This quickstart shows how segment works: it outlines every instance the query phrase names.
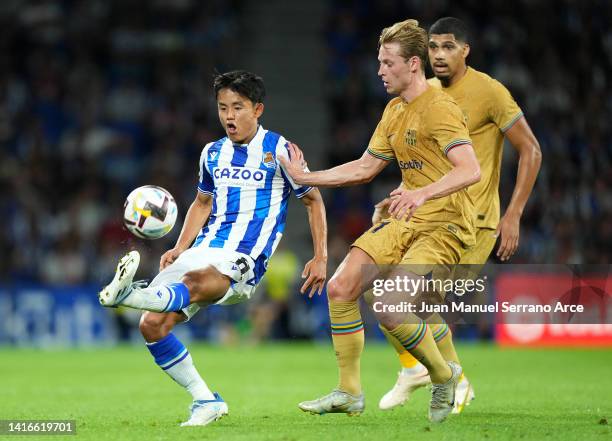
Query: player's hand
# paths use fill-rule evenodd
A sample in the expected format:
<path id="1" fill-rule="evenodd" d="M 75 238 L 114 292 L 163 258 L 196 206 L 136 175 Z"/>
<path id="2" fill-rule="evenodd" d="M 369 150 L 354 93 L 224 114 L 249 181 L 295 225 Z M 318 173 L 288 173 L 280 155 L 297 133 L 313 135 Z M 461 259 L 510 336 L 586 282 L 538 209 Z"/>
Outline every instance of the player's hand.
<path id="1" fill-rule="evenodd" d="M 160 261 L 159 271 L 161 271 L 174 262 L 183 251 L 183 250 L 180 249 L 176 247 L 166 252 L 161 256 Z"/>
<path id="2" fill-rule="evenodd" d="M 506 212 L 502 218 L 501 218 L 495 233 L 495 237 L 499 237 L 501 234 L 500 244 L 496 254 L 500 259 L 502 261 L 508 261 L 516 251 L 519 243 L 520 229 L 520 216 L 510 212 Z"/>
<path id="3" fill-rule="evenodd" d="M 400 220 L 404 219 L 406 221 L 410 219 L 416 210 L 426 202 L 427 198 L 423 191 L 419 190 L 408 190 L 402 187 L 399 187 L 391 192 L 391 202 L 388 209 L 390 215 L 396 219 Z"/>
<path id="4" fill-rule="evenodd" d="M 388 209 L 391 203 L 391 198 L 387 197 L 375 205 L 375 209 L 372 218 L 372 223 L 373 225 L 390 216 Z"/>
<path id="5" fill-rule="evenodd" d="M 304 158 L 303 152 L 299 148 L 295 143 L 288 142 L 289 159 L 282 156 L 278 156 L 280 161 L 285 170 L 293 180 L 297 184 L 301 184 L 300 179 L 305 173 L 307 169 L 307 164 Z"/>
<path id="6" fill-rule="evenodd" d="M 319 296 L 323 290 L 326 281 L 327 259 L 315 257 L 308 262 L 307 262 L 302 273 L 302 278 L 306 279 L 300 290 L 303 295 L 310 287 L 310 289 L 308 296 L 311 299 L 316 292 Z"/>

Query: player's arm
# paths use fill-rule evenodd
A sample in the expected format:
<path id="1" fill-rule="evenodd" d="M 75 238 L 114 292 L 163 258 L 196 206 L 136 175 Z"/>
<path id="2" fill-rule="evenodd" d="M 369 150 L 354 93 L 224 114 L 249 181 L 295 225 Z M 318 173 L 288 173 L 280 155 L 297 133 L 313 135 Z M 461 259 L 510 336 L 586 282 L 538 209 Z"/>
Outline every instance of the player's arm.
<path id="1" fill-rule="evenodd" d="M 327 265 L 327 231 L 326 212 L 324 202 L 319 190 L 314 188 L 300 198 L 307 210 L 314 250 L 314 257 L 306 264 L 302 273 L 302 278 L 306 279 L 300 290 L 302 294 L 309 290 L 309 297 L 313 296 L 315 292 L 320 295 L 325 284 Z"/>
<path id="2" fill-rule="evenodd" d="M 188 210 L 180 233 L 176 243 L 175 247 L 163 254 L 160 259 L 160 271 L 175 261 L 179 255 L 188 248 L 197 236 L 209 218 L 212 208 L 212 195 L 198 191 L 195 199 L 190 206 Z"/>
<path id="3" fill-rule="evenodd" d="M 417 209 L 428 200 L 444 197 L 475 183 L 480 180 L 480 167 L 472 146 L 468 143 L 454 145 L 447 153 L 447 157 L 452 165 L 452 169 L 439 180 L 419 189 L 413 190 L 408 190 L 400 186 L 391 193 L 392 201 L 389 207 L 389 213 L 397 219 L 409 219 Z"/>
<path id="4" fill-rule="evenodd" d="M 366 151 L 359 159 L 322 171 L 310 172 L 304 169 L 305 165 L 303 154 L 296 144 L 289 143 L 288 147 L 290 154 L 290 159 L 282 157 L 280 159 L 286 171 L 296 184 L 321 187 L 340 187 L 366 183 L 371 181 L 374 177 L 380 173 L 388 163 L 388 161 L 375 157 Z"/>
<path id="5" fill-rule="evenodd" d="M 541 164 L 542 156 L 539 144 L 528 124 L 525 117 L 521 117 L 504 133 L 507 139 L 517 151 L 519 156 L 519 161 L 515 185 L 511 199 L 505 213 L 501 219 L 496 231 L 496 236 L 502 235 L 497 255 L 503 261 L 508 260 L 514 253 L 518 247 L 520 232 L 520 219 L 528 199 L 534 186 Z"/>

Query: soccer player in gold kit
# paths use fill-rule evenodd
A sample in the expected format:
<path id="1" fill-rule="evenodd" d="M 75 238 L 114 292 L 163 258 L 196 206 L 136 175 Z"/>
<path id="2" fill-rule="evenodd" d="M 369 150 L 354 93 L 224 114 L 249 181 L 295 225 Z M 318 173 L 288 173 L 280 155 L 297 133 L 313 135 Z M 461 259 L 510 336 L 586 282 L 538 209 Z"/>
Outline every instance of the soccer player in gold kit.
<path id="1" fill-rule="evenodd" d="M 470 51 L 467 28 L 463 22 L 453 17 L 445 17 L 432 24 L 429 33 L 429 61 L 435 77 L 428 81 L 430 85 L 444 91 L 453 97 L 465 115 L 473 147 L 480 164 L 481 180 L 467 189 L 475 204 L 476 245 L 462 254 L 459 264 L 484 265 L 500 235 L 500 244 L 496 255 L 503 261 L 508 260 L 517 249 L 519 240 L 520 218 L 537 176 L 541 161 L 540 147 L 522 112 L 507 89 L 500 83 L 486 74 L 467 66 L 466 59 Z M 427 370 L 382 327 L 383 331 L 398 352 L 402 368 L 395 386 L 380 400 L 379 407 L 385 410 L 404 404 L 414 390 L 428 383 Z M 515 186 L 511 200 L 504 215 L 500 220 L 499 182 L 504 137 L 508 140 L 517 151 L 520 157 Z M 452 343 L 452 335 L 446 324 L 431 325 L 434 338 L 442 354 L 447 361 L 459 362 Z M 456 392 L 454 413 L 459 413 L 473 397 L 473 389 L 463 374 Z M 388 199 L 377 205 L 373 220 L 374 224 L 389 215 L 384 213 L 392 200 Z"/>
<path id="2" fill-rule="evenodd" d="M 320 399 L 299 403 L 302 410 L 319 414 L 334 412 L 360 414 L 365 406 L 360 381 L 360 358 L 364 343 L 363 326 L 358 300 L 362 294 L 363 269 L 367 268 L 377 275 L 379 266 L 404 264 L 449 265 L 458 263 L 465 249 L 474 245 L 474 207 L 466 187 L 478 181 L 480 173 L 463 114 L 452 98 L 440 89 L 428 84 L 425 77 L 428 39 L 426 31 L 414 20 L 406 20 L 384 29 L 379 40 L 379 75 L 387 92 L 398 96 L 389 102 L 364 154 L 358 159 L 324 171 L 305 172 L 302 152 L 294 145 L 290 145 L 291 159 L 282 162 L 293 181 L 302 185 L 337 187 L 369 182 L 390 162 L 395 160 L 401 169 L 404 189 L 394 191 L 393 218 L 376 225 L 357 239 L 327 287 L 333 344 L 339 369 L 339 383 L 337 389 Z M 387 331 L 401 342 L 402 347 L 427 367 L 432 384 L 429 418 L 435 422 L 443 421 L 452 409 L 456 385 L 462 370 L 457 363 L 445 361 L 435 343 L 431 331 L 424 321 L 415 316 L 400 321 L 389 316 L 376 316 Z M 411 277 L 420 278 L 426 274 L 413 273 Z"/>

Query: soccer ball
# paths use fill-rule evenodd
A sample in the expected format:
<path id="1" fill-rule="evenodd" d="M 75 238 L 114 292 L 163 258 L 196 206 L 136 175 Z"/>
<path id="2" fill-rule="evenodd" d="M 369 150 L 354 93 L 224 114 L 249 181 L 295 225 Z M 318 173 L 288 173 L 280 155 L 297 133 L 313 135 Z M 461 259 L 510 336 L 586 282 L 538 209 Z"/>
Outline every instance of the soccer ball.
<path id="1" fill-rule="evenodd" d="M 124 205 L 124 216 L 123 220 L 124 224 L 129 231 L 136 236 L 143 239 L 157 239 L 162 237 L 172 230 L 177 218 L 177 206 L 174 199 L 168 191 L 158 186 L 150 185 L 146 185 L 133 190 L 128 196 Z"/>

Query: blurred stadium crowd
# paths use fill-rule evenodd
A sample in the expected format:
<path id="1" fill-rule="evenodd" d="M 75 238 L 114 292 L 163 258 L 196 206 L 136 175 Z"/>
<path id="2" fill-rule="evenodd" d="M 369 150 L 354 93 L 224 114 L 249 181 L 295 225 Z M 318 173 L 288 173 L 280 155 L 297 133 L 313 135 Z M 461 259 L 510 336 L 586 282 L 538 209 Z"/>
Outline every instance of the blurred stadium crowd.
<path id="1" fill-rule="evenodd" d="M 112 273 L 117 257 L 132 239 L 121 225 L 122 200 L 134 186 L 154 182 L 169 189 L 184 210 L 193 198 L 199 153 L 202 142 L 222 136 L 210 97 L 211 73 L 236 68 L 236 37 L 241 25 L 243 1 L 150 1 L 145 8 L 135 1 L 4 1 L 0 7 L 0 208 L 4 225 L 0 232 L 0 281 L 26 280 L 57 284 L 98 283 Z M 479 1 L 353 1 L 332 3 L 321 33 L 329 52 L 327 77 L 330 123 L 328 166 L 353 159 L 361 154 L 388 98 L 377 76 L 376 44 L 380 29 L 399 20 L 415 16 L 426 27 L 442 16 L 453 15 L 464 19 L 473 28 L 469 64 L 494 76 L 508 86 L 524 111 L 543 149 L 543 164 L 538 183 L 523 217 L 520 251 L 513 261 L 541 263 L 608 263 L 612 246 L 612 151 L 610 125 L 612 118 L 612 8 L 604 1 L 490 1 L 485 6 Z M 351 241 L 369 226 L 372 207 L 400 178 L 391 165 L 372 186 L 327 192 L 330 227 L 330 272 Z M 502 201 L 508 201 L 514 184 L 517 157 L 507 147 L 501 186 Z M 176 230 L 171 237 L 148 244 L 149 268 L 155 268 L 158 256 L 174 242 Z"/>
<path id="2" fill-rule="evenodd" d="M 523 216 L 520 248 L 511 263 L 609 263 L 612 247 L 612 146 L 610 142 L 612 113 L 612 9 L 606 1 L 575 2 L 568 0 L 556 2 L 539 0 L 507 1 L 408 1 L 382 0 L 378 1 L 335 2 L 325 33 L 329 51 L 329 74 L 333 79 L 328 95 L 333 120 L 328 161 L 334 165 L 356 158 L 363 150 L 389 99 L 377 75 L 376 43 L 381 29 L 403 18 L 416 17 L 425 28 L 442 16 L 453 16 L 463 19 L 471 29 L 471 48 L 468 64 L 491 75 L 507 86 L 524 112 L 541 145 L 543 158 L 539 179 Z M 350 240 L 362 232 L 369 223 L 372 199 L 364 201 L 359 188 L 335 192 L 335 198 L 327 202 L 339 234 Z M 500 189 L 503 209 L 512 194 L 518 159 L 512 148 L 506 145 Z M 375 203 L 399 182 L 399 175 L 388 167 L 386 180 L 376 179 L 371 190 Z"/>
<path id="3" fill-rule="evenodd" d="M 126 194 L 137 185 L 153 182 L 170 190 L 184 210 L 194 198 L 199 156 L 203 140 L 217 139 L 222 136 L 210 96 L 213 71 L 232 68 L 227 58 L 236 52 L 232 35 L 240 26 L 240 1 L 181 2 L 175 1 L 132 2 L 92 0 L 84 1 L 51 1 L 3 2 L 0 8 L 1 34 L 0 75 L 0 204 L 5 226 L 0 231 L 0 278 L 7 280 L 35 280 L 56 284 L 74 284 L 105 279 L 112 273 L 116 257 L 126 249 L 126 241 L 132 240 L 121 224 L 121 209 Z M 176 239 L 176 231 L 173 237 L 153 243 L 150 255 L 158 256 Z"/>

